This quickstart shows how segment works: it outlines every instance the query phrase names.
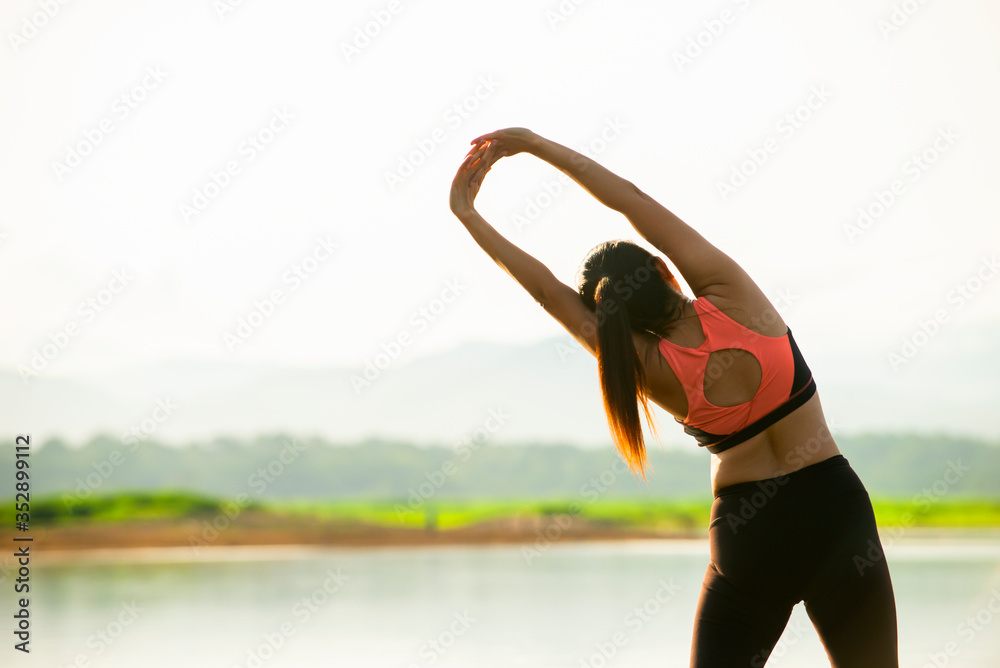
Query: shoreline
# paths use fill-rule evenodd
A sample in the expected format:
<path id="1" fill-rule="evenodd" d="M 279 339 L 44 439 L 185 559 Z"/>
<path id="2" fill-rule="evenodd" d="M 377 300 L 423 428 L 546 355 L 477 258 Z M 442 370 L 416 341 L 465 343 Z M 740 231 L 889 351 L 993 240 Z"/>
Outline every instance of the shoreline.
<path id="1" fill-rule="evenodd" d="M 450 529 L 425 529 L 358 524 L 245 522 L 217 528 L 193 520 L 164 522 L 160 521 L 45 526 L 20 534 L 9 531 L 0 532 L 0 539 L 12 545 L 14 537 L 30 537 L 33 557 L 49 562 L 142 554 L 152 552 L 186 552 L 192 560 L 215 560 L 218 551 L 231 553 L 233 548 L 255 548 L 259 551 L 271 551 L 373 548 L 410 548 L 444 546 L 540 546 L 562 543 L 643 541 L 708 541 L 708 529 L 664 529 L 624 527 L 584 522 L 580 517 L 564 525 L 536 518 L 528 520 L 503 520 Z M 953 544 L 957 541 L 1000 546 L 1000 527 L 969 528 L 881 526 L 879 531 L 884 547 L 899 542 L 908 543 Z"/>
<path id="2" fill-rule="evenodd" d="M 0 530 L 0 539 L 9 543 L 16 537 L 31 537 L 38 554 L 154 548 L 182 548 L 203 552 L 214 547 L 272 547 L 279 546 L 364 548 L 371 547 L 411 547 L 442 545 L 530 544 L 537 542 L 697 538 L 707 538 L 707 531 L 628 528 L 591 523 L 578 518 L 562 525 L 537 518 L 501 520 L 448 529 L 429 529 L 340 522 L 280 522 L 250 518 L 242 522 L 211 524 L 194 520 L 170 521 L 138 521 L 115 523 L 81 523 L 43 526 L 22 534 Z"/>

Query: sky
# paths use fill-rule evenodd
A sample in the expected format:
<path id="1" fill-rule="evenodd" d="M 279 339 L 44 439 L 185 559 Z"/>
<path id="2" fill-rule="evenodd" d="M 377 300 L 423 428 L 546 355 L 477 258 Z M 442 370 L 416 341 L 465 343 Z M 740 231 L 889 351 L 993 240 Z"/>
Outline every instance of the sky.
<path id="1" fill-rule="evenodd" d="M 846 365 L 900 387 L 924 386 L 931 392 L 973 385 L 998 366 L 990 334 L 1000 332 L 998 199 L 1000 128 L 1000 7 L 991 2 L 710 2 L 413 2 L 267 3 L 248 0 L 58 3 L 12 0 L 0 6 L 0 85 L 5 93 L 0 119 L 0 368 L 24 379 L 87 375 L 174 360 L 360 368 L 387 350 L 405 364 L 474 340 L 529 345 L 565 331 L 481 251 L 447 206 L 449 184 L 473 137 L 500 128 L 522 126 L 593 157 L 661 202 L 745 267 L 821 364 Z M 588 250 L 608 238 L 640 238 L 625 221 L 538 158 L 518 154 L 493 168 L 478 198 L 479 211 L 505 236 L 548 265 L 568 285 Z"/>

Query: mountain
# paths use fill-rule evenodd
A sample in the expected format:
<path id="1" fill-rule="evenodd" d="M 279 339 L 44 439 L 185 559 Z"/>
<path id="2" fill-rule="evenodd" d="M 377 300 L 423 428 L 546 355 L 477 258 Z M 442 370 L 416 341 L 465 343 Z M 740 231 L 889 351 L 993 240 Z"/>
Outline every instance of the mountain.
<path id="1" fill-rule="evenodd" d="M 235 498 L 242 494 L 253 499 L 365 499 L 420 505 L 429 498 L 586 498 L 635 496 L 710 499 L 708 453 L 692 448 L 686 451 L 648 447 L 651 468 L 645 484 L 630 473 L 608 443 L 602 448 L 581 448 L 560 442 L 498 445 L 473 441 L 457 448 L 442 444 L 416 445 L 408 442 L 377 439 L 348 444 L 275 433 L 247 440 L 229 438 L 191 443 L 184 447 L 169 447 L 152 440 L 125 446 L 113 435 L 100 436 L 77 448 L 55 439 L 36 444 L 31 456 L 33 494 L 40 496 L 59 494 L 66 504 L 92 495 L 124 490 L 185 490 Z M 1000 443 L 911 434 L 871 434 L 839 438 L 837 443 L 872 495 L 923 501 L 924 505 L 965 496 L 1000 496 Z M 13 458 L 8 451 L 0 460 L 0 480 L 13 480 Z"/>
<path id="2" fill-rule="evenodd" d="M 278 432 L 321 437 L 334 442 L 354 442 L 368 438 L 398 439 L 416 443 L 454 443 L 498 421 L 489 419 L 492 411 L 508 416 L 488 435 L 492 443 L 563 442 L 592 448 L 607 445 L 609 437 L 597 376 L 597 361 L 567 335 L 524 346 L 476 342 L 415 359 L 378 360 L 383 368 L 369 367 L 370 382 L 355 386 L 364 377 L 365 367 L 298 367 L 239 362 L 165 360 L 151 365 L 82 376 L 60 376 L 44 373 L 24 384 L 14 369 L 0 371 L 0 422 L 6 434 L 33 432 L 39 438 L 59 437 L 69 442 L 82 442 L 101 432 L 120 436 L 133 429 L 169 445 L 222 436 L 249 439 L 261 433 Z M 922 351 L 904 365 L 892 370 L 884 345 L 852 345 L 819 347 L 816 332 L 795 333 L 803 351 L 817 351 L 808 357 L 834 435 L 867 432 L 947 433 L 956 437 L 995 439 L 1000 433 L 992 411 L 1000 404 L 1000 385 L 992 381 L 1000 371 L 989 336 L 968 335 Z M 664 446 L 690 448 L 694 443 L 664 410 L 652 405 Z M 157 404 L 177 406 L 168 413 Z"/>

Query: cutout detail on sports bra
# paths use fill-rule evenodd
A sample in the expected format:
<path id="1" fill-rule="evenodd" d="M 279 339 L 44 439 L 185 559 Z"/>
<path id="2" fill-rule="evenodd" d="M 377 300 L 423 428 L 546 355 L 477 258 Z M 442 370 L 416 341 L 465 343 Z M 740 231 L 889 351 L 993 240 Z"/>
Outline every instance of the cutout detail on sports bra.
<path id="1" fill-rule="evenodd" d="M 734 407 L 749 403 L 755 399 L 761 387 L 762 371 L 760 362 L 752 352 L 738 348 L 723 348 L 709 354 L 703 378 L 702 393 L 708 403 L 721 408 Z"/>
<path id="2" fill-rule="evenodd" d="M 778 337 L 757 333 L 738 323 L 704 297 L 700 297 L 693 303 L 705 338 L 697 348 L 684 347 L 661 337 L 658 348 L 680 382 L 687 399 L 687 414 L 684 418 L 674 417 L 700 444 L 721 451 L 749 437 L 808 399 L 816 391 L 810 372 L 795 344 L 791 329 L 786 327 L 785 335 Z"/>

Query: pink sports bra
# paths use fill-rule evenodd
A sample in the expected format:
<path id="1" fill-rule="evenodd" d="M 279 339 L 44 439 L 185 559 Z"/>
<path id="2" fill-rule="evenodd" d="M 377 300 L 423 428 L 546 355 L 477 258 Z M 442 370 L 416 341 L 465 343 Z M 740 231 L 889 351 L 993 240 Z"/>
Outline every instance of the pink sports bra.
<path id="1" fill-rule="evenodd" d="M 686 348 L 661 338 L 657 347 L 682 384 L 688 401 L 688 414 L 683 420 L 674 418 L 684 426 L 685 432 L 695 437 L 699 445 L 716 454 L 745 441 L 805 403 L 816 391 L 815 383 L 788 327 L 785 335 L 777 337 L 762 335 L 747 328 L 731 319 L 704 297 L 699 297 L 693 303 L 706 339 L 698 348 Z M 706 369 L 710 353 L 727 349 L 739 349 L 752 353 L 761 367 L 761 382 L 754 396 L 742 404 L 727 407 L 717 406 L 708 401 L 703 390 Z"/>

